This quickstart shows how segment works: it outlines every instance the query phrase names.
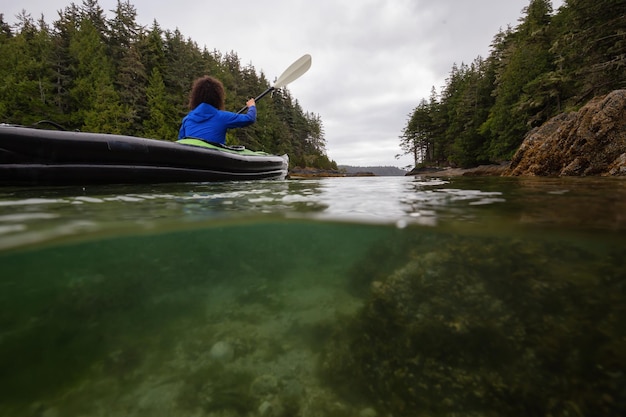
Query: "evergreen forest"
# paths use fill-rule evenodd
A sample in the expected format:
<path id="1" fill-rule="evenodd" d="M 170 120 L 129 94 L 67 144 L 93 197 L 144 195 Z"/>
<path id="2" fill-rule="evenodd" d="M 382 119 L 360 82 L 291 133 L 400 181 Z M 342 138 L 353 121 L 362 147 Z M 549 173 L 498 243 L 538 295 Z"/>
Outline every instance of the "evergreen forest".
<path id="1" fill-rule="evenodd" d="M 433 87 L 429 99 L 423 98 L 409 116 L 400 138 L 400 145 L 405 154 L 412 155 L 416 165 L 449 165 L 467 168 L 483 164 L 509 160 L 521 144 L 526 133 L 558 114 L 576 110 L 594 97 L 606 94 L 613 90 L 626 88 L 626 0 L 567 0 L 555 13 L 549 0 L 530 0 L 516 27 L 509 27 L 494 35 L 488 58 L 477 57 L 471 64 L 454 65 L 440 91 Z"/>
<path id="2" fill-rule="evenodd" d="M 42 17 L 36 20 L 24 10 L 11 25 L 0 13 L 0 123 L 31 125 L 43 120 L 51 121 L 70 130 L 120 134 L 176 141 L 181 120 L 187 112 L 188 96 L 193 80 L 205 74 L 213 75 L 223 81 L 226 91 L 226 109 L 235 110 L 241 108 L 248 98 L 256 96 L 270 86 L 270 82 L 250 64 L 243 66 L 236 53 L 210 50 L 185 37 L 179 30 L 162 29 L 155 19 L 150 27 L 143 27 L 136 22 L 137 10 L 128 0 L 119 0 L 110 18 L 95 0 L 83 0 L 80 5 L 72 3 L 59 13 L 57 19 L 50 23 Z M 280 89 L 257 104 L 258 116 L 262 121 L 244 129 L 236 129 L 228 132 L 227 143 L 278 154 L 289 153 L 291 166 L 307 166 L 325 169 L 337 169 L 336 163 L 327 158 L 322 121 L 318 115 L 304 111 L 287 89 Z"/>

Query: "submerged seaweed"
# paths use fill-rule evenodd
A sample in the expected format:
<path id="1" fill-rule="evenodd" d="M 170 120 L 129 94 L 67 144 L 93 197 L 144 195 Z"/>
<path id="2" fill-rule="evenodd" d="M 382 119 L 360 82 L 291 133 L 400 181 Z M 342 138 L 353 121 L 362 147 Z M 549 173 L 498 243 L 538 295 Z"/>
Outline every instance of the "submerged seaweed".
<path id="1" fill-rule="evenodd" d="M 389 276 L 372 284 L 368 304 L 352 323 L 341 328 L 327 347 L 321 363 L 327 380 L 339 387 L 353 381 L 361 394 L 375 397 L 380 407 L 396 415 L 407 416 L 433 415 L 520 416 L 623 415 L 626 411 L 626 355 L 626 329 L 623 325 L 626 309 L 623 281 L 625 252 L 623 248 L 610 248 L 608 253 L 548 241 L 451 236 L 433 247 L 416 240 L 412 260 Z"/>
<path id="2" fill-rule="evenodd" d="M 254 401 L 249 391 L 254 376 L 250 372 L 232 371 L 218 363 L 212 363 L 197 369 L 186 375 L 178 397 L 178 402 L 183 410 L 194 411 L 199 408 L 208 412 L 222 410 L 231 410 L 243 415 L 254 409 Z"/>

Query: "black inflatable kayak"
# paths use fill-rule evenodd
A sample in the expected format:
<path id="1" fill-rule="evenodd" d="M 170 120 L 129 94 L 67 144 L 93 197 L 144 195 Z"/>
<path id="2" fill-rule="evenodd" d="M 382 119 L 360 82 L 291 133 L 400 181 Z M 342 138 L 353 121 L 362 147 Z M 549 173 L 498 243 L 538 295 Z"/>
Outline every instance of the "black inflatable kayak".
<path id="1" fill-rule="evenodd" d="M 120 135 L 49 130 L 12 125 L 0 124 L 0 185 L 46 185 L 190 182 L 272 179 L 285 179 L 288 168 L 288 157 L 207 143 L 201 140 L 189 138 L 174 142 Z"/>

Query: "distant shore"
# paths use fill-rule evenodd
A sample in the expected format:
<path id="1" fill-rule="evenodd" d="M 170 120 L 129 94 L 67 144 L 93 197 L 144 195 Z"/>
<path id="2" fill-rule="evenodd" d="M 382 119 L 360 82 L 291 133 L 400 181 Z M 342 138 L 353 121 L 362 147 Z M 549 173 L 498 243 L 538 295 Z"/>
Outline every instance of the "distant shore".
<path id="1" fill-rule="evenodd" d="M 349 173 L 343 172 L 339 170 L 327 170 L 315 168 L 296 168 L 289 171 L 288 177 L 291 179 L 307 178 L 328 177 L 354 177 L 371 176 L 375 176 L 375 174 L 371 172 L 365 172 Z"/>
<path id="2" fill-rule="evenodd" d="M 443 168 L 437 167 L 423 167 L 411 170 L 404 175 L 406 176 L 416 176 L 435 177 L 442 176 L 446 177 L 459 176 L 500 176 L 509 166 L 509 162 L 500 164 L 484 165 L 472 168 L 459 168 L 447 167 Z M 364 177 L 381 176 L 371 172 L 358 172 L 348 173 L 337 170 L 325 170 L 314 168 L 298 168 L 289 172 L 289 178 L 294 179 L 328 177 Z"/>
<path id="3" fill-rule="evenodd" d="M 443 168 L 435 167 L 427 167 L 417 168 L 412 170 L 405 175 L 410 176 L 425 176 L 429 177 L 438 176 L 444 176 L 448 177 L 457 176 L 501 176 L 509 166 L 509 162 L 489 165 L 482 165 L 472 168 L 459 168 L 447 167 Z"/>

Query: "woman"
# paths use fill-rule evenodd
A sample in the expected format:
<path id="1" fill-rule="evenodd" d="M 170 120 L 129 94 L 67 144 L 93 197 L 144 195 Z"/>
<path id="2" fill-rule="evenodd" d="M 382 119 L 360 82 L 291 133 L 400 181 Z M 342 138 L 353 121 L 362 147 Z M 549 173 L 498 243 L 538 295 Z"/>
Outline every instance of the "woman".
<path id="1" fill-rule="evenodd" d="M 241 114 L 225 111 L 225 91 L 222 83 L 216 78 L 209 76 L 205 76 L 195 80 L 190 94 L 189 105 L 190 111 L 183 119 L 178 138 L 195 138 L 210 142 L 225 144 L 226 133 L 227 129 L 243 127 L 253 124 L 256 120 L 256 108 L 254 99 L 250 99 L 246 104 L 248 109 L 246 114 Z"/>

